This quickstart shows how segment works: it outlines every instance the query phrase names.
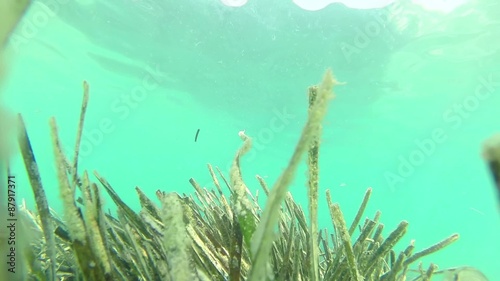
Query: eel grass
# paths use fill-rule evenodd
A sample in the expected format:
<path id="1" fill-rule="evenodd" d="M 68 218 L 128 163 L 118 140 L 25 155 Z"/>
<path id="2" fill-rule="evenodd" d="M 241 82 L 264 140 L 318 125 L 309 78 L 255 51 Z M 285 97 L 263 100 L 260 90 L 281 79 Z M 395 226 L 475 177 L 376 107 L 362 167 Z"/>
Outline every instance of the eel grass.
<path id="1" fill-rule="evenodd" d="M 300 138 L 287 167 L 271 189 L 261 176 L 255 176 L 267 198 L 266 204 L 262 210 L 258 203 L 258 192 L 254 196 L 241 177 L 240 160 L 251 148 L 251 138 L 243 132 L 238 133 L 244 144 L 236 153 L 228 180 L 218 168 L 207 165 L 215 190 L 202 187 L 193 179 L 188 180 L 194 189 L 194 194 L 189 195 L 157 190 L 155 195 L 161 204 L 157 204 L 137 186 L 136 190 L 141 207 L 139 213 L 126 205 L 109 182 L 97 172 L 92 172 L 96 182 L 92 181 L 88 171 L 78 172 L 78 154 L 89 94 L 89 84 L 83 81 L 83 100 L 72 162 L 62 151 L 55 118 L 50 119 L 51 134 L 60 194 L 65 209 L 62 219 L 49 207 L 35 158 L 22 116 L 18 115 L 18 142 L 36 202 L 37 212 L 31 211 L 23 203 L 18 214 L 22 227 L 30 234 L 21 248 L 23 269 L 16 280 L 170 280 L 174 281 L 213 280 L 300 280 L 385 281 L 408 280 L 409 274 L 414 276 L 412 280 L 430 280 L 438 267 L 432 263 L 426 270 L 421 264 L 414 270 L 409 268 L 420 258 L 440 250 L 459 238 L 454 234 L 430 247 L 417 252 L 413 242 L 397 254 L 394 247 L 407 231 L 408 223 L 403 220 L 387 237 L 383 236 L 384 225 L 379 222 L 381 212 L 376 212 L 373 218 L 362 218 L 373 189 L 367 190 L 354 220 L 348 225 L 338 204 L 333 202 L 330 191 L 325 192 L 334 232 L 330 233 L 325 229 L 319 230 L 317 213 L 318 203 L 319 168 L 318 161 L 322 120 L 326 114 L 328 102 L 333 98 L 333 87 L 339 84 L 328 69 L 321 83 L 309 88 L 309 114 Z M 309 220 L 301 206 L 296 203 L 288 190 L 298 166 L 306 152 L 308 170 Z M 102 196 L 103 191 L 109 194 L 117 207 L 116 215 L 104 212 Z M 360 234 L 353 236 L 358 228 Z"/>

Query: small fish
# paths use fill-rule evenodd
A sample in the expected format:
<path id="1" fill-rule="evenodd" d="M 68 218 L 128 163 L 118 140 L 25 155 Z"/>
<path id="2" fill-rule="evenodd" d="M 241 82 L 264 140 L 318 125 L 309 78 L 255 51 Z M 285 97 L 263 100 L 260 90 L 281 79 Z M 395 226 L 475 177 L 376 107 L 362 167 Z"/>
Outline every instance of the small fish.
<path id="1" fill-rule="evenodd" d="M 196 132 L 194 141 L 197 142 L 198 135 L 199 135 L 200 130 L 199 128 Z"/>
<path id="2" fill-rule="evenodd" d="M 443 281 L 488 281 L 488 279 L 483 273 L 476 269 L 472 267 L 471 267 L 463 266 L 465 267 L 460 267 L 448 270 L 444 273 L 444 277 Z"/>

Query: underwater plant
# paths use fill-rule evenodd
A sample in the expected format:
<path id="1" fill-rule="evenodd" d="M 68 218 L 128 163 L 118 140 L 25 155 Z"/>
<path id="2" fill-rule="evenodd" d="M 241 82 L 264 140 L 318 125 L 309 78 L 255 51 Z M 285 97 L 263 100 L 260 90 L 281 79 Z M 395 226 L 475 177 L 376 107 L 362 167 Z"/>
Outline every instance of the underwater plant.
<path id="1" fill-rule="evenodd" d="M 0 49 L 3 49 L 7 42 L 10 35 L 14 29 L 17 25 L 20 19 L 28 7 L 31 1 L 29 0 L 5 0 L 0 2 Z"/>
<path id="2" fill-rule="evenodd" d="M 11 152 L 10 141 L 13 131 L 10 125 L 10 116 L 7 111 L 2 102 L 2 97 L 0 94 L 0 186 L 0 208 L 3 212 L 0 212 L 0 221 L 3 223 L 8 222 L 10 214 L 15 215 L 15 212 L 12 213 L 8 212 L 9 203 L 6 195 L 8 195 L 8 186 L 7 167 L 8 157 Z M 30 0 L 2 0 L 0 3 L 0 88 L 2 87 L 5 74 L 5 65 L 4 50 L 10 35 L 17 25 L 29 5 Z M 10 226 L 3 224 L 0 230 L 0 280 L 8 280 L 13 275 L 7 269 L 7 265 L 10 259 L 9 255 L 17 254 L 11 250 L 10 229 L 5 226 Z"/>
<path id="3" fill-rule="evenodd" d="M 30 0 L 4 0 L 0 2 L 0 87 L 2 86 L 5 73 L 5 65 L 4 50 L 9 38 L 9 37 L 17 25 L 30 4 Z M 0 164 L 3 164 L 9 153 L 9 141 L 8 139 L 10 130 L 9 121 L 9 115 L 1 103 L 0 104 Z M 0 190 L 3 194 L 3 188 L 0 184 Z M 2 97 L 0 96 L 0 102 Z"/>
<path id="4" fill-rule="evenodd" d="M 487 163 L 489 167 L 495 185 L 497 190 L 498 200 L 500 207 L 500 134 L 496 134 L 485 141 L 483 149 L 483 157 Z"/>
<path id="5" fill-rule="evenodd" d="M 355 218 L 348 226 L 338 204 L 333 202 L 329 190 L 326 195 L 334 232 L 329 234 L 326 229 L 320 230 L 317 220 L 319 156 L 319 141 L 321 133 L 321 122 L 327 110 L 327 102 L 333 97 L 332 90 L 338 83 L 328 70 L 321 85 L 309 88 L 309 115 L 300 139 L 286 169 L 273 187 L 269 188 L 262 177 L 255 176 L 268 199 L 263 210 L 241 177 L 240 160 L 251 148 L 251 138 L 240 131 L 243 145 L 237 152 L 227 180 L 220 169 L 207 165 L 216 190 L 201 187 L 193 178 L 189 180 L 195 191 L 192 195 L 168 193 L 158 190 L 156 196 L 162 204 L 157 205 L 140 188 L 136 188 L 141 208 L 138 213 L 126 205 L 105 178 L 96 172 L 92 173 L 99 183 L 92 182 L 88 171 L 78 172 L 78 154 L 89 94 L 89 84 L 83 83 L 84 92 L 75 148 L 72 161 L 62 152 L 55 119 L 50 120 L 51 133 L 60 193 L 64 204 L 64 211 L 62 219 L 48 205 L 40 174 L 22 116 L 18 116 L 18 143 L 35 199 L 37 211 L 29 210 L 24 203 L 13 213 L 18 221 L 15 270 L 9 267 L 8 256 L 1 255 L 0 280 L 256 280 L 408 280 L 410 273 L 414 273 L 413 281 L 431 280 L 434 275 L 445 273 L 446 280 L 463 281 L 472 276 L 482 276 L 476 270 L 466 267 L 439 271 L 433 263 L 425 270 L 420 263 L 416 270 L 411 268 L 420 258 L 440 250 L 459 238 L 454 234 L 429 248 L 416 252 L 413 242 L 398 254 L 393 248 L 406 232 L 408 224 L 405 220 L 385 238 L 382 234 L 385 226 L 379 222 L 380 212 L 361 223 L 372 189 L 367 190 Z M 9 35 L 30 2 L 29 0 L 0 0 L 0 48 L 4 46 Z M 287 190 L 304 153 L 308 153 L 308 171 L 309 219 Z M 116 215 L 104 212 L 101 194 L 103 190 L 109 194 L 117 207 Z M 3 227 L 0 231 L 0 253 L 11 253 L 8 246 L 8 234 Z M 6 188 L 8 169 L 2 166 L 0 190 L 2 195 L 7 193 Z M 488 160 L 493 170 L 498 173 L 498 153 L 495 160 Z M 6 153 L 0 153 L 1 166 L 8 162 Z M 6 143 L 2 129 L 0 148 Z M 3 210 L 7 208 L 3 199 L 0 206 Z M 230 198 L 226 197 L 223 188 L 229 192 Z M 359 227 L 359 236 L 353 235 Z M 6 123 L 2 116 L 0 123 Z"/>
<path id="6" fill-rule="evenodd" d="M 207 165 L 216 190 L 202 187 L 193 179 L 188 180 L 196 192 L 191 195 L 156 190 L 156 196 L 162 204 L 158 205 L 136 186 L 141 209 L 138 213 L 125 204 L 110 183 L 97 172 L 92 172 L 98 183 L 92 182 L 88 171 L 78 172 L 79 143 L 81 138 L 89 94 L 89 84 L 83 83 L 83 100 L 72 162 L 62 151 L 55 118 L 50 119 L 51 133 L 60 193 L 64 208 L 63 218 L 59 217 L 48 205 L 38 168 L 22 116 L 18 116 L 19 135 L 18 142 L 35 198 L 37 211 L 30 210 L 23 204 L 19 216 L 23 226 L 30 234 L 22 250 L 24 271 L 17 280 L 262 280 L 384 280 L 405 280 L 411 275 L 415 276 L 413 280 L 431 280 L 433 275 L 442 273 L 433 263 L 425 270 L 421 263 L 416 270 L 411 268 L 420 258 L 440 250 L 458 239 L 457 233 L 430 247 L 417 252 L 413 242 L 398 254 L 393 248 L 406 232 L 409 223 L 403 221 L 385 238 L 383 234 L 384 226 L 379 220 L 381 213 L 377 211 L 373 218 L 362 219 L 372 191 L 371 187 L 367 190 L 354 220 L 348 225 L 338 204 L 333 202 L 329 190 L 326 195 L 334 233 L 330 233 L 325 229 L 319 230 L 317 219 L 319 156 L 321 122 L 327 111 L 327 104 L 333 97 L 333 87 L 339 84 L 328 69 L 320 85 L 309 88 L 309 114 L 300 138 L 287 167 L 271 189 L 260 175 L 255 177 L 268 199 L 262 209 L 241 176 L 240 159 L 251 149 L 252 139 L 243 132 L 238 133 L 243 142 L 234 159 L 227 179 L 220 169 Z M 303 208 L 294 201 L 288 189 L 298 165 L 306 152 L 308 169 L 309 219 L 305 214 Z M 102 190 L 108 193 L 118 208 L 115 216 L 103 210 Z M 356 229 L 360 229 L 358 237 L 354 236 Z M 227 199 L 223 189 L 231 194 Z"/>

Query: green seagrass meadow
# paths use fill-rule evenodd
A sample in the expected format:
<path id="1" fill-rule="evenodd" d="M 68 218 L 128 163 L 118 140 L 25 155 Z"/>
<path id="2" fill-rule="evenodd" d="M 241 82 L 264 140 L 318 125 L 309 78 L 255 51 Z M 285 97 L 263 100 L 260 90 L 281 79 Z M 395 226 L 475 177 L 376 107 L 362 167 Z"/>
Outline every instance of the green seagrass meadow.
<path id="1" fill-rule="evenodd" d="M 460 273 L 471 269 L 464 267 L 439 270 L 435 264 L 423 265 L 419 259 L 442 249 L 459 238 L 459 234 L 453 234 L 426 248 L 419 249 L 411 242 L 403 251 L 396 251 L 395 246 L 407 232 L 408 222 L 403 221 L 386 236 L 379 212 L 367 218 L 364 213 L 372 192 L 368 188 L 352 223 L 346 221 L 338 204 L 334 202 L 329 191 L 319 198 L 319 153 L 322 121 L 327 111 L 328 104 L 334 97 L 333 88 L 340 84 L 334 77 L 331 71 L 327 70 L 321 82 L 309 88 L 308 118 L 286 168 L 275 183 L 270 187 L 260 175 L 255 177 L 266 198 L 264 206 L 259 206 L 257 198 L 241 178 L 240 161 L 252 147 L 252 138 L 241 131 L 242 146 L 235 154 L 228 176 L 216 167 L 208 165 L 208 170 L 213 182 L 213 188 L 199 186 L 195 179 L 188 180 L 195 191 L 190 195 L 157 190 L 154 201 L 137 186 L 136 191 L 141 207 L 139 213 L 126 205 L 110 183 L 99 172 L 80 171 L 78 165 L 79 151 L 90 89 L 88 82 L 83 81 L 83 99 L 73 155 L 66 155 L 62 152 L 56 119 L 52 118 L 49 122 L 60 196 L 64 207 L 63 214 L 57 214 L 50 208 L 30 140 L 22 115 L 14 118 L 18 132 L 16 140 L 24 162 L 36 204 L 36 210 L 30 210 L 23 203 L 16 212 L 17 221 L 16 274 L 11 274 L 7 269 L 8 259 L 4 254 L 0 259 L 0 280 L 80 281 L 85 280 L 160 280 L 172 281 L 239 280 L 257 281 L 266 280 L 401 281 L 405 280 L 424 281 L 439 275 L 462 281 Z M 10 35 L 31 1 L 5 0 L 0 3 L 0 45 L 4 49 Z M 305 158 L 308 166 L 308 211 L 296 203 L 288 191 L 298 166 Z M 494 137 L 485 147 L 484 153 L 496 183 L 500 187 L 500 137 Z M 14 134 L 1 133 L 0 138 L 1 194 L 7 194 L 4 178 L 8 174 L 9 136 Z M 318 225 L 318 200 L 326 200 L 332 223 L 328 228 Z M 108 194 L 116 206 L 116 214 L 107 213 L 103 204 L 103 192 Z M 0 232 L 0 253 L 8 253 L 8 233 L 3 228 Z M 0 106 L 0 130 L 8 132 L 7 110 Z M 0 83 L 3 78 L 3 62 L 0 57 Z M 6 215 L 2 211 L 0 219 L 7 222 Z M 8 209 L 3 199 L 0 208 Z"/>

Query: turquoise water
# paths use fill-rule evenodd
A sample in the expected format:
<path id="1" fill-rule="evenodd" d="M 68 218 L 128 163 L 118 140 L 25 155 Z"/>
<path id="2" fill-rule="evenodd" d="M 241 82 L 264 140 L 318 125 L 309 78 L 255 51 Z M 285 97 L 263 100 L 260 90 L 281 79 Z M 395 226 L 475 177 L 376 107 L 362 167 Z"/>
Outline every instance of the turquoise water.
<path id="1" fill-rule="evenodd" d="M 193 192 L 188 180 L 192 177 L 205 187 L 214 188 L 205 165 L 210 163 L 226 173 L 240 143 L 238 132 L 243 130 L 254 139 L 254 148 L 242 161 L 243 176 L 253 193 L 260 188 L 254 176 L 260 174 L 271 186 L 287 164 L 307 115 L 307 87 L 319 82 L 325 69 L 331 66 L 338 80 L 347 83 L 337 87 L 324 127 L 320 159 L 321 195 L 329 188 L 335 201 L 339 202 L 349 222 L 353 219 L 366 188 L 373 187 L 373 195 L 366 214 L 371 217 L 379 209 L 388 234 L 402 220 L 408 220 L 411 225 L 401 248 L 415 238 L 417 250 L 425 248 L 454 233 L 462 235 L 455 244 L 423 261 L 426 268 L 431 260 L 443 268 L 467 265 L 479 268 L 492 280 L 499 279 L 500 217 L 492 182 L 480 154 L 482 141 L 500 130 L 498 114 L 500 106 L 499 25 L 497 18 L 500 6 L 492 1 L 471 1 L 447 13 L 412 4 L 396 3 L 382 9 L 353 9 L 337 3 L 318 11 L 305 11 L 288 0 L 275 4 L 256 0 L 238 8 L 225 6 L 218 1 L 159 1 L 121 0 L 108 5 L 98 1 L 46 1 L 35 1 L 11 39 L 8 51 L 10 70 L 4 90 L 7 106 L 24 116 L 51 206 L 61 212 L 50 141 L 48 121 L 51 116 L 57 117 L 63 145 L 69 154 L 73 150 L 82 94 L 82 80 L 90 83 L 90 99 L 79 162 L 82 169 L 96 170 L 108 180 L 126 202 L 138 209 L 139 205 L 134 189 L 137 185 L 152 197 L 157 189 L 187 193 Z M 19 179 L 19 188 L 28 205 L 34 209 L 33 197 L 20 158 L 14 158 L 12 170 Z M 305 166 L 300 169 L 290 190 L 296 200 L 307 206 Z M 324 198 L 320 198 L 320 227 L 331 227 Z M 107 208 L 114 210 L 111 200 L 107 199 Z"/>

